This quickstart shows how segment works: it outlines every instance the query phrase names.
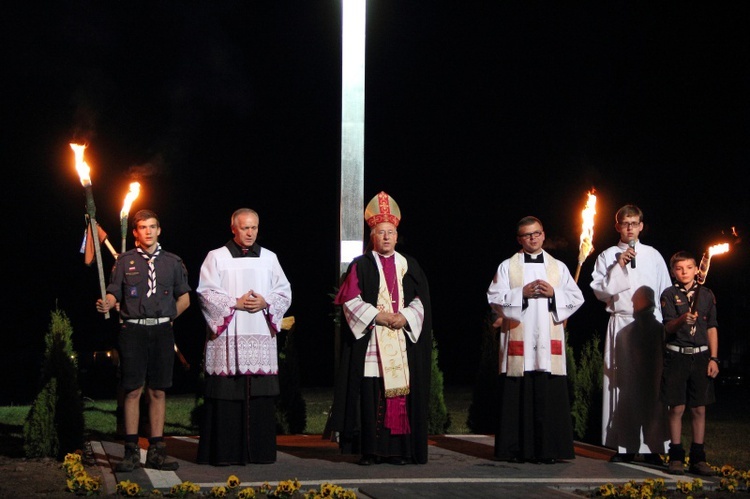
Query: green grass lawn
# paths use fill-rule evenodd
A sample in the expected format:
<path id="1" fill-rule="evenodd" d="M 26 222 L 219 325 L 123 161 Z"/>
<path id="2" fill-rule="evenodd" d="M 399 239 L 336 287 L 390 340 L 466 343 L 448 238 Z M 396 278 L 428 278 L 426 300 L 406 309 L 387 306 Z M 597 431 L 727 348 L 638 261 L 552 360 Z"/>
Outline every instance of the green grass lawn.
<path id="1" fill-rule="evenodd" d="M 718 391 L 717 403 L 707 408 L 706 450 L 709 462 L 714 465 L 728 464 L 743 470 L 750 470 L 750 447 L 747 443 L 747 436 L 750 432 L 750 400 L 745 387 L 730 387 Z M 0 411 L 0 453 L 13 457 L 20 457 L 22 453 L 23 436 L 22 427 L 30 406 L 1 406 Z M 85 399 L 85 421 L 88 438 L 115 439 L 116 421 L 115 413 L 116 403 L 113 399 L 94 400 Z M 198 428 L 192 423 L 191 414 L 197 403 L 195 395 L 167 395 L 167 418 L 165 426 L 165 435 L 198 435 Z M 306 434 L 323 434 L 332 401 L 332 388 L 309 388 L 303 390 L 307 414 Z M 466 421 L 472 395 L 472 387 L 445 387 L 445 398 L 451 421 L 449 434 L 470 434 Z M 683 441 L 688 447 L 690 442 L 690 419 L 687 415 L 684 421 Z"/>

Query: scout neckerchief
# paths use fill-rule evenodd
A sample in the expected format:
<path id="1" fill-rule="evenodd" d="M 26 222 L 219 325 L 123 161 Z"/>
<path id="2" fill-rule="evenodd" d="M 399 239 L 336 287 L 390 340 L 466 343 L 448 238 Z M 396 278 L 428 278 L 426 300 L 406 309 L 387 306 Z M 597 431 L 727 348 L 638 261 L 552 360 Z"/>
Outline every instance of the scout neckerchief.
<path id="1" fill-rule="evenodd" d="M 685 289 L 684 285 L 678 282 L 675 284 L 677 289 L 683 293 L 686 297 L 688 301 L 688 309 L 693 311 L 693 304 L 695 299 L 697 295 L 697 291 L 700 285 L 694 280 L 689 290 Z M 694 326 L 691 330 L 691 335 L 695 335 L 695 329 Z"/>
<path id="2" fill-rule="evenodd" d="M 148 278 L 149 289 L 147 293 L 147 297 L 149 297 L 156 293 L 157 281 L 156 271 L 154 261 L 159 254 L 160 254 L 161 248 L 160 244 L 157 243 L 157 248 L 155 252 L 151 255 L 145 252 L 140 246 L 136 247 L 137 250 L 141 255 L 147 262 L 149 267 Z"/>

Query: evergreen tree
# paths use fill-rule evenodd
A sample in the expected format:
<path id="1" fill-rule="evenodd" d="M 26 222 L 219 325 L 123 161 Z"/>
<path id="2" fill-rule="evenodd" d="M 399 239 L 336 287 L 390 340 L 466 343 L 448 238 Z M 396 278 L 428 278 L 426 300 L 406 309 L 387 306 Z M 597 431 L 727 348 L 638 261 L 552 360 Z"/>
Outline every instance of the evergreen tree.
<path id="1" fill-rule="evenodd" d="M 41 391 L 35 400 L 29 413 L 24 428 L 24 446 L 28 457 L 43 457 L 39 454 L 32 455 L 27 454 L 43 452 L 43 456 L 61 459 L 67 454 L 83 448 L 84 438 L 84 427 L 83 404 L 77 370 L 77 357 L 72 344 L 72 327 L 68 318 L 63 311 L 57 309 L 51 313 L 50 329 L 45 337 L 45 350 L 42 370 Z M 49 428 L 53 428 L 58 442 L 57 446 L 39 442 L 39 438 L 49 438 Z"/>
<path id="2" fill-rule="evenodd" d="M 431 354 L 431 375 L 428 418 L 428 434 L 444 434 L 449 428 L 451 423 L 445 402 L 444 393 L 444 379 L 443 374 L 439 367 L 437 343 L 433 336 L 433 346 Z"/>
<path id="3" fill-rule="evenodd" d="M 59 441 L 55 426 L 55 411 L 57 392 L 57 378 L 51 378 L 45 385 L 35 399 L 26 418 L 23 429 L 24 439 L 24 454 L 29 458 L 57 456 L 59 451 Z"/>
<path id="4" fill-rule="evenodd" d="M 573 377 L 573 401 L 571 407 L 575 434 L 577 438 L 594 443 L 598 443 L 600 436 L 599 432 L 601 425 L 601 412 L 596 409 L 601 407 L 602 399 L 603 365 L 603 354 L 601 350 L 599 336 L 595 333 L 584 346 Z"/>

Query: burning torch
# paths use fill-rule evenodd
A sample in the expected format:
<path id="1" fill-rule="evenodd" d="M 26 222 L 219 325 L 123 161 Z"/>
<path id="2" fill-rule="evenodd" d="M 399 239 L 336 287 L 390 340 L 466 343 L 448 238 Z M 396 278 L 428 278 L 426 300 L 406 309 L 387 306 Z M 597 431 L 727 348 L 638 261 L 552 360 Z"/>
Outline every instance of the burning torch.
<path id="1" fill-rule="evenodd" d="M 596 197 L 593 190 L 587 193 L 588 197 L 584 210 L 582 210 L 582 231 L 580 237 L 580 249 L 578 259 L 578 263 L 574 279 L 577 284 L 582 265 L 585 260 L 594 250 L 593 243 L 594 216 L 596 213 L 595 204 L 596 206 Z"/>
<path id="2" fill-rule="evenodd" d="M 122 244 L 121 245 L 121 253 L 126 252 L 126 245 L 128 222 L 128 217 L 131 206 L 134 200 L 138 197 L 140 190 L 140 185 L 137 181 L 130 184 L 130 191 L 126 194 L 122 210 L 120 214 Z"/>
<path id="3" fill-rule="evenodd" d="M 707 276 L 712 256 L 725 253 L 729 251 L 729 246 L 728 242 L 723 244 L 719 244 L 709 247 L 707 251 L 704 252 L 700 262 L 698 274 L 696 276 L 696 282 L 699 285 L 695 292 L 690 310 L 690 312 L 694 314 L 697 309 L 698 297 Z M 690 335 L 695 335 L 696 329 L 696 324 L 693 324 L 690 331 Z"/>
<path id="4" fill-rule="evenodd" d="M 90 168 L 84 159 L 84 155 L 85 145 L 69 143 L 74 152 L 76 160 L 76 168 L 79 174 L 81 183 L 85 190 L 87 212 L 92 230 L 94 247 L 99 277 L 100 289 L 102 300 L 106 300 L 106 293 L 100 242 L 98 236 L 98 228 L 96 220 L 96 209 L 93 197 L 92 186 L 90 175 Z M 105 315 L 105 319 L 110 319 L 109 311 Z"/>

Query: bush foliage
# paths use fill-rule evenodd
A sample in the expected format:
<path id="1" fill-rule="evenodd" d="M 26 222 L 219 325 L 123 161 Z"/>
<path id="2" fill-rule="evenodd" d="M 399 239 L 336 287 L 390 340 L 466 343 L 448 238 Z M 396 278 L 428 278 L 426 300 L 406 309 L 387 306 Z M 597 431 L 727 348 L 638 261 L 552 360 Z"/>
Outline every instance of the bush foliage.
<path id="1" fill-rule="evenodd" d="M 431 361 L 431 377 L 429 401 L 428 426 L 428 434 L 444 434 L 449 428 L 451 423 L 444 397 L 444 381 L 443 374 L 438 365 L 438 349 L 436 341 L 433 336 L 432 344 Z"/>
<path id="2" fill-rule="evenodd" d="M 573 417 L 574 431 L 577 438 L 587 441 L 595 442 L 599 437 L 598 431 L 601 425 L 601 409 L 603 370 L 603 353 L 600 347 L 600 340 L 596 332 L 583 347 L 572 378 L 573 389 L 571 411 Z"/>
<path id="3" fill-rule="evenodd" d="M 68 318 L 63 311 L 57 309 L 51 313 L 50 327 L 45 337 L 45 349 L 40 383 L 41 389 L 33 403 L 24 425 L 24 451 L 28 457 L 52 457 L 62 460 L 65 455 L 82 448 L 84 441 L 84 427 L 83 402 L 78 379 L 78 369 L 75 352 L 72 345 L 72 327 Z"/>

